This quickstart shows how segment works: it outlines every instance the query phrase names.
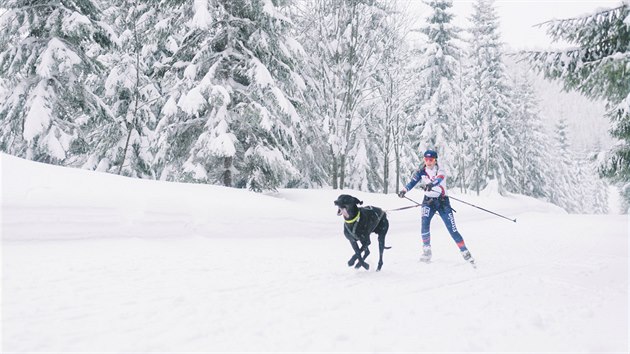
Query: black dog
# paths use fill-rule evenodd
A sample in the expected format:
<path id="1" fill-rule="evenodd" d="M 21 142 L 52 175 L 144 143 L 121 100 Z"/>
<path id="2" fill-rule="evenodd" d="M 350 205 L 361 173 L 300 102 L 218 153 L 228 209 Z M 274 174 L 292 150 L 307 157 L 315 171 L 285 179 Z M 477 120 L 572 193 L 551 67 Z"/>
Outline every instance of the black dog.
<path id="1" fill-rule="evenodd" d="M 363 267 L 369 270 L 369 265 L 364 261 L 370 253 L 368 247 L 370 244 L 370 234 L 374 233 L 378 234 L 379 248 L 379 261 L 377 271 L 381 270 L 383 263 L 383 251 L 391 247 L 385 247 L 385 237 L 388 231 L 389 223 L 385 213 L 382 209 L 370 206 L 364 207 L 357 207 L 364 203 L 351 195 L 342 194 L 333 202 L 338 208 L 337 215 L 343 215 L 344 219 L 344 235 L 349 241 L 355 253 L 348 262 L 348 266 Z M 361 248 L 359 248 L 357 241 L 361 242 Z"/>

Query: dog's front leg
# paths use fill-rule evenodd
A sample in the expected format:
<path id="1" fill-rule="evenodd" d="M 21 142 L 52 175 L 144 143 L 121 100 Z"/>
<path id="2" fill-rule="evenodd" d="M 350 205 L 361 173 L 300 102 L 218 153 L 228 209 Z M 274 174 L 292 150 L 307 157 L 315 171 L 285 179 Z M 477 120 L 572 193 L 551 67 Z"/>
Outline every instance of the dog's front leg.
<path id="1" fill-rule="evenodd" d="M 351 258 L 349 262 L 348 263 L 350 267 L 351 265 L 351 261 L 353 265 L 356 259 L 358 262 L 355 266 L 357 269 L 361 267 L 364 267 L 367 271 L 369 268 L 369 264 L 367 264 L 361 256 L 361 250 L 355 240 L 350 240 L 351 245 L 354 251 L 355 251 L 355 255 Z"/>
<path id="2" fill-rule="evenodd" d="M 362 260 L 366 260 L 370 253 L 369 249 L 369 245 L 370 245 L 369 241 L 367 242 L 362 242 L 361 252 L 363 252 Z"/>
<path id="3" fill-rule="evenodd" d="M 353 254 L 352 256 L 347 263 L 349 267 L 350 267 L 354 266 L 358 258 L 356 254 Z"/>

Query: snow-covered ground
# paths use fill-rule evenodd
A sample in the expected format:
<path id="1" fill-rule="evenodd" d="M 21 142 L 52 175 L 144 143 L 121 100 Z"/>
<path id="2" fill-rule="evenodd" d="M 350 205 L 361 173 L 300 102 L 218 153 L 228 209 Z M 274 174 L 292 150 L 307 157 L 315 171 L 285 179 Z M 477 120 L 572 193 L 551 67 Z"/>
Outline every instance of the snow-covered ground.
<path id="1" fill-rule="evenodd" d="M 375 272 L 377 250 L 374 236 L 370 271 L 350 269 L 345 265 L 352 252 L 342 233 L 342 223 L 332 202 L 340 192 L 332 190 L 282 190 L 270 196 L 222 187 L 139 180 L 93 172 L 50 166 L 1 155 L 2 197 L 2 352 L 463 352 L 628 352 L 628 263 L 630 227 L 627 215 L 570 215 L 553 206 L 522 196 L 501 197 L 497 195 L 452 195 L 518 220 L 516 224 L 454 201 L 458 226 L 477 262 L 477 270 L 464 262 L 438 217 L 432 223 L 434 261 L 429 265 L 420 263 L 419 209 L 389 212 L 390 228 L 382 272 Z M 410 204 L 396 196 L 347 191 L 370 204 L 390 209 Z M 408 197 L 421 201 L 420 193 L 413 190 Z"/>

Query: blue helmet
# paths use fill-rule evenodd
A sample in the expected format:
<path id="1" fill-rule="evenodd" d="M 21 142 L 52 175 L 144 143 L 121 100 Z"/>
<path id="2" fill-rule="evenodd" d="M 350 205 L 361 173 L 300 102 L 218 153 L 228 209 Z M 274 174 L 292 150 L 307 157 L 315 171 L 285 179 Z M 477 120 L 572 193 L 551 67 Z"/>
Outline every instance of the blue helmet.
<path id="1" fill-rule="evenodd" d="M 424 152 L 424 157 L 433 158 L 437 159 L 438 157 L 437 151 L 429 149 Z"/>

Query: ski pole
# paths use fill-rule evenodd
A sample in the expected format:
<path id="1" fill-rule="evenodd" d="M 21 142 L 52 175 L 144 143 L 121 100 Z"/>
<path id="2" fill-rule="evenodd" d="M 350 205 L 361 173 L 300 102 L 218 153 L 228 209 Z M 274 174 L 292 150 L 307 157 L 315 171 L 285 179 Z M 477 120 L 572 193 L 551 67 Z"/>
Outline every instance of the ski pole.
<path id="1" fill-rule="evenodd" d="M 452 199 L 468 205 L 479 209 L 492 214 L 508 220 L 512 221 L 516 223 L 516 219 L 511 219 L 507 217 L 502 215 L 486 209 L 467 202 L 451 196 L 449 196 L 449 199 Z M 421 205 L 419 203 L 405 196 L 405 198 L 419 205 Z"/>
<path id="2" fill-rule="evenodd" d="M 507 217 L 489 210 L 485 209 L 475 205 L 456 198 L 451 196 L 449 196 L 449 198 L 460 202 L 471 206 L 487 212 L 505 219 L 512 221 L 516 223 L 516 219 L 511 219 Z"/>

